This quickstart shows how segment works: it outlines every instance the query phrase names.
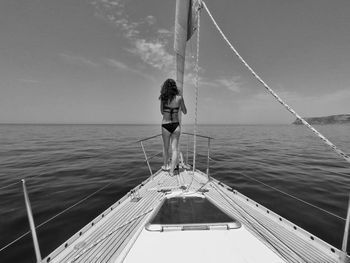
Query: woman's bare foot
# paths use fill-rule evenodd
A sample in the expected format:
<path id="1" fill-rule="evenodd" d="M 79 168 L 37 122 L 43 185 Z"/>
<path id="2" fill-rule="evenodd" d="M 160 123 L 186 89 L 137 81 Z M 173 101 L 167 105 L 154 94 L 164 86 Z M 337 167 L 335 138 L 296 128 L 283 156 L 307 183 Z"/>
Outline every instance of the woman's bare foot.
<path id="1" fill-rule="evenodd" d="M 164 171 L 169 171 L 170 168 L 169 165 L 164 166 L 166 165 L 164 165 L 160 168 Z"/>

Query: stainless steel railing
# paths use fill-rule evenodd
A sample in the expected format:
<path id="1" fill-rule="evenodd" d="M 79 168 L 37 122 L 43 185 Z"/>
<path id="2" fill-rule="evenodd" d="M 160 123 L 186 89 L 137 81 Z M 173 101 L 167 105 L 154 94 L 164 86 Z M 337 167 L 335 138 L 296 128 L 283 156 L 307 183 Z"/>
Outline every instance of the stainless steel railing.
<path id="1" fill-rule="evenodd" d="M 150 164 L 150 160 L 162 154 L 164 152 L 162 151 L 157 153 L 150 156 L 148 156 L 145 147 L 144 142 L 157 138 L 161 136 L 161 134 L 157 134 L 157 135 L 152 136 L 136 141 L 140 144 L 144 154 L 145 160 L 151 176 L 153 176 L 153 172 Z M 204 139 L 207 139 L 207 148 L 206 155 L 196 153 L 196 155 L 200 156 L 204 156 L 207 158 L 206 161 L 206 173 L 209 179 L 210 175 L 210 160 L 212 160 L 210 157 L 210 146 L 211 142 L 214 138 L 213 137 L 197 134 L 196 133 L 196 137 Z M 189 147 L 189 141 L 190 137 L 195 135 L 192 133 L 182 132 L 182 137 L 184 134 L 187 138 L 186 142 L 186 158 L 181 160 L 183 160 L 185 165 L 188 166 L 192 166 L 195 170 L 194 164 L 190 165 L 189 162 L 189 156 L 191 152 L 193 156 L 193 160 L 195 157 L 195 151 L 190 150 Z"/>

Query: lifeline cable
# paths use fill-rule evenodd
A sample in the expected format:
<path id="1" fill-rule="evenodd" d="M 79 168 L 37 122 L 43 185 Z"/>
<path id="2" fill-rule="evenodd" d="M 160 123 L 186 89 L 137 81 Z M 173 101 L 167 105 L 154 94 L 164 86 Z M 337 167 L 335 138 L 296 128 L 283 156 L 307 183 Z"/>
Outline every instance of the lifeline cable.
<path id="1" fill-rule="evenodd" d="M 304 200 L 292 195 L 277 188 L 269 185 L 257 179 L 251 177 L 242 173 L 239 173 L 243 176 L 259 183 L 269 188 L 287 196 L 300 202 L 310 206 L 323 212 L 327 214 L 337 218 L 341 220 L 346 221 L 346 218 L 340 216 L 336 214 L 322 208 L 309 202 L 305 201 Z"/>
<path id="2" fill-rule="evenodd" d="M 4 186 L 0 187 L 0 190 L 2 190 L 10 187 L 14 185 L 19 184 L 22 182 L 20 181 L 16 181 L 18 182 L 14 182 Z"/>
<path id="3" fill-rule="evenodd" d="M 98 193 L 108 187 L 114 183 L 112 182 L 111 182 L 98 189 L 92 193 L 82 199 L 81 200 L 66 208 L 60 212 L 36 226 L 35 229 L 39 229 L 41 227 L 54 219 L 62 214 L 66 212 L 85 201 Z M 5 247 L 0 248 L 0 252 L 4 250 L 21 239 L 31 233 L 28 231 L 26 232 L 14 240 L 4 246 Z"/>
<path id="4" fill-rule="evenodd" d="M 213 17 L 206 5 L 204 1 L 202 1 L 204 7 L 215 26 L 223 38 L 238 58 L 247 68 L 253 75 L 265 88 L 271 95 L 291 113 L 307 127 L 315 134 L 326 144 L 330 147 L 340 156 L 346 161 L 350 164 L 350 157 L 345 153 L 339 149 L 323 135 L 313 127 L 297 113 L 276 94 L 260 77 L 248 64 L 233 46 L 229 41 Z"/>
<path id="5" fill-rule="evenodd" d="M 318 210 L 334 217 L 340 220 L 345 221 L 346 221 L 346 218 L 345 218 L 327 210 L 311 203 L 304 200 L 286 192 L 275 187 L 269 185 L 261 181 L 243 173 L 244 172 L 240 172 L 239 174 L 251 180 L 263 185 L 268 188 L 272 189 L 273 190 L 289 197 L 314 208 Z M 210 159 L 216 162 L 226 162 L 228 161 L 220 160 L 216 160 Z M 204 185 L 197 190 L 197 191 L 204 187 L 206 185 Z"/>
<path id="6" fill-rule="evenodd" d="M 21 180 L 15 179 L 16 181 L 10 183 L 6 185 L 0 186 L 0 190 L 1 190 L 12 187 L 13 186 L 21 183 Z M 116 145 L 120 148 L 121 145 L 123 147 L 133 145 L 140 142 L 141 141 L 146 140 L 144 139 L 142 140 L 134 141 L 130 141 L 124 142 L 121 144 Z M 96 159 L 105 155 L 111 155 L 109 154 L 115 153 L 115 149 L 111 150 L 110 150 L 89 158 L 94 158 Z M 26 180 L 35 178 L 40 177 L 46 175 L 45 173 L 40 173 L 42 174 L 31 175 L 21 178 Z M 146 139 L 149 139 L 160 136 L 162 134 L 158 134 L 156 135 Z"/>

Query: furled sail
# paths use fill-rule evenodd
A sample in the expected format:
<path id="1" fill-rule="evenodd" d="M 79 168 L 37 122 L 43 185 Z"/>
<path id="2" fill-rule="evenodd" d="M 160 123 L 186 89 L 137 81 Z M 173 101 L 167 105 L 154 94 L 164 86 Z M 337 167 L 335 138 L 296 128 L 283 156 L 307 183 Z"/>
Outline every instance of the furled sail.
<path id="1" fill-rule="evenodd" d="M 176 77 L 177 85 L 182 95 L 184 79 L 185 61 L 186 44 L 193 34 L 196 29 L 198 16 L 198 9 L 201 4 L 201 0 L 176 0 L 175 28 L 174 41 L 174 49 L 176 56 Z"/>

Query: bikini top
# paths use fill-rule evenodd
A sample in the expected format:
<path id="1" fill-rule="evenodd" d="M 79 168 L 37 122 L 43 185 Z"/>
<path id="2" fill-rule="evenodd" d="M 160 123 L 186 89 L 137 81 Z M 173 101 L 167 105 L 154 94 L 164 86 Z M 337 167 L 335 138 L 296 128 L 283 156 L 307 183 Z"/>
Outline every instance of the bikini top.
<path id="1" fill-rule="evenodd" d="M 179 111 L 179 107 L 173 107 L 175 108 L 169 107 L 164 105 L 163 107 L 163 111 L 166 112 L 170 113 L 170 120 L 173 121 L 173 114 L 178 113 Z"/>

